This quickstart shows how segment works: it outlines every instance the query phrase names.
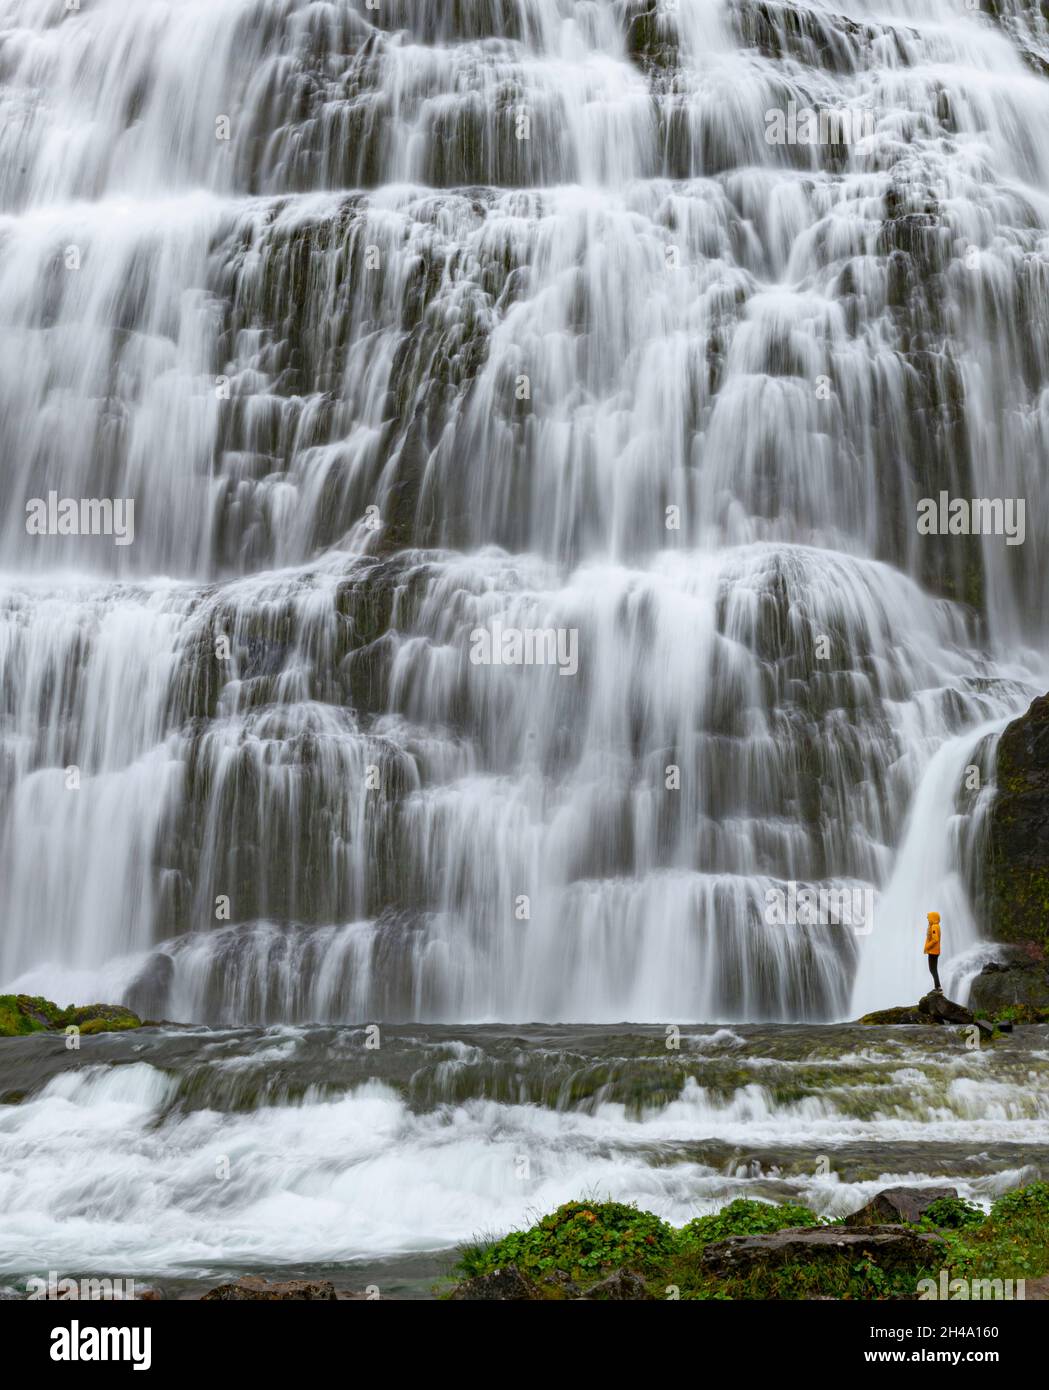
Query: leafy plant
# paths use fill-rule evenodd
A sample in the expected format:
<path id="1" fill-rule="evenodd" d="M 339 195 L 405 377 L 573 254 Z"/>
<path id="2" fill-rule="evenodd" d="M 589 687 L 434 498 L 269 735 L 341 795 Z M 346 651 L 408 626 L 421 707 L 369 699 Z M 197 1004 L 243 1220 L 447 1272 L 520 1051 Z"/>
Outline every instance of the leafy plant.
<path id="1" fill-rule="evenodd" d="M 964 1199 L 949 1196 L 936 1199 L 925 1210 L 922 1217 L 921 1225 L 935 1230 L 956 1229 L 982 1224 L 986 1218 L 984 1212 L 976 1205 Z"/>
<path id="2" fill-rule="evenodd" d="M 659 1218 L 632 1205 L 613 1202 L 568 1202 L 526 1231 L 513 1232 L 492 1244 L 467 1247 L 461 1253 L 455 1272 L 466 1276 L 483 1274 L 513 1263 L 524 1273 L 541 1274 L 559 1270 L 573 1277 L 599 1274 L 606 1269 L 625 1268 L 644 1273 L 665 1261 L 675 1248 L 676 1232 Z"/>
<path id="3" fill-rule="evenodd" d="M 703 1246 L 711 1242 L 735 1236 L 761 1234 L 792 1227 L 808 1227 L 826 1224 L 824 1220 L 804 1206 L 787 1203 L 778 1205 L 747 1199 L 737 1199 L 717 1212 L 691 1220 L 681 1231 L 681 1245 Z"/>

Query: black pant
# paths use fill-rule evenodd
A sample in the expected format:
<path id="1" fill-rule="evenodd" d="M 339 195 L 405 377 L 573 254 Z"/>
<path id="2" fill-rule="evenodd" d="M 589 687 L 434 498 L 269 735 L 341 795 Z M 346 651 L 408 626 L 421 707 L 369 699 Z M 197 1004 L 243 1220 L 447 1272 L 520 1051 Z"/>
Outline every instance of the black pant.
<path id="1" fill-rule="evenodd" d="M 933 978 L 935 990 L 940 990 L 941 987 L 938 972 L 938 955 L 930 954 L 927 957 L 930 972 Z"/>

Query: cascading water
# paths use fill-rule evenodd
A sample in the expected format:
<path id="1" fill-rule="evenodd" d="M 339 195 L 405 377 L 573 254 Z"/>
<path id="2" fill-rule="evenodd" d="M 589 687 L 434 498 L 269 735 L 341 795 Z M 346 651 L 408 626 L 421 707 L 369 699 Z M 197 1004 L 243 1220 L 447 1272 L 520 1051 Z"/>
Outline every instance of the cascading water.
<path id="1" fill-rule="evenodd" d="M 3 980 L 24 987 L 127 992 L 152 948 L 153 1010 L 216 1018 L 836 1017 L 916 984 L 923 963 L 909 947 L 928 902 L 948 904 L 957 948 L 976 936 L 958 860 L 972 839 L 952 833 L 974 729 L 999 726 L 1040 688 L 1029 649 L 1045 635 L 1044 511 L 1028 506 L 1026 543 L 918 535 L 915 504 L 927 494 L 1035 497 L 1049 415 L 1044 236 L 1049 87 L 1026 69 L 1014 35 L 942 2 L 849 22 L 827 10 L 689 0 L 674 6 L 479 0 L 460 6 L 343 3 L 8 0 L 0 9 L 3 75 L 0 434 L 5 462 Z M 765 924 L 766 889 L 788 883 L 893 889 L 869 941 Z M 492 624 L 577 631 L 579 672 L 471 665 L 469 634 Z M 29 534 L 25 505 L 53 498 L 133 500 L 133 536 Z M 864 111 L 868 133 L 851 146 L 769 144 L 765 111 L 788 104 Z M 919 791 L 947 740 L 958 753 L 932 801 Z"/>
<path id="2" fill-rule="evenodd" d="M 0 0 L 0 435 L 6 504 L 0 519 L 0 987 L 66 999 L 126 999 L 149 1017 L 238 1025 L 395 1021 L 830 1021 L 910 999 L 927 983 L 920 936 L 930 906 L 949 924 L 946 986 L 961 988 L 980 933 L 977 871 L 997 732 L 1047 686 L 1047 510 L 1040 503 L 1049 414 L 1049 28 L 1023 0 L 973 12 L 950 0 L 783 4 L 739 0 Z M 161 1054 L 132 1075 L 50 1078 L 39 1104 L 126 1120 L 176 1112 Z M 1026 500 L 1025 538 L 921 534 L 918 503 L 939 496 Z M 769 925 L 769 891 L 791 886 L 876 893 L 872 929 Z M 569 660 L 516 665 L 474 660 L 477 633 L 550 632 L 574 644 Z M 861 136 L 820 143 L 770 142 L 767 112 L 851 111 Z M 347 1125 L 398 1125 L 390 1094 L 367 1093 Z M 418 1238 L 439 1245 L 477 1228 L 455 1204 Z M 731 1113 L 798 1119 L 752 1086 Z M 81 498 L 114 505 L 109 534 L 83 534 Z M 606 1172 L 591 1156 L 550 1182 L 550 1194 Z M 404 1249 L 404 1233 L 367 1230 L 355 1249 Z M 1002 1115 L 1035 1124 L 1010 1073 Z M 976 1074 L 957 1083 L 954 1117 L 964 1123 Z M 725 1114 L 690 1094 L 678 1116 Z M 517 1211 L 487 1189 L 494 1224 Z"/>

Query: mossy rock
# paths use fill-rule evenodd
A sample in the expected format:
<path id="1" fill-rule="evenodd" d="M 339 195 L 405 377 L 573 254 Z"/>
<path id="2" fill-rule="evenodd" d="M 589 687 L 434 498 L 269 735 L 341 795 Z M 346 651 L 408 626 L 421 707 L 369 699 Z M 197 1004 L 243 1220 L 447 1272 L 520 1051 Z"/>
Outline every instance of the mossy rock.
<path id="1" fill-rule="evenodd" d="M 142 1027 L 142 1021 L 130 1011 L 125 1011 L 126 1016 L 118 1017 L 105 1017 L 101 1016 L 86 1019 L 83 1023 L 77 1025 L 82 1035 L 90 1035 L 113 1031 L 120 1031 Z"/>
<path id="2" fill-rule="evenodd" d="M 6 994 L 0 996 L 0 1036 L 22 1036 L 56 1027 L 63 1011 L 49 1000 L 36 996 Z"/>
<path id="3" fill-rule="evenodd" d="M 935 1021 L 927 1015 L 921 1013 L 916 1006 L 898 1006 L 869 1013 L 858 1020 L 859 1024 L 872 1025 L 911 1024 L 931 1025 Z"/>
<path id="4" fill-rule="evenodd" d="M 89 1035 L 111 1031 L 119 1031 L 141 1027 L 143 1022 L 133 1011 L 123 1006 L 97 1003 L 84 1006 L 69 1005 L 64 1010 L 43 997 L 23 995 L 0 995 L 0 1037 L 23 1036 L 43 1031 L 58 1031 L 76 1025 L 82 1034 Z"/>
<path id="5" fill-rule="evenodd" d="M 78 1026 L 82 1034 L 90 1034 L 108 1031 L 116 1031 L 143 1026 L 141 1020 L 132 1010 L 123 1006 L 96 1003 L 79 1007 L 71 1007 L 64 1012 L 60 1027 L 74 1025 Z"/>

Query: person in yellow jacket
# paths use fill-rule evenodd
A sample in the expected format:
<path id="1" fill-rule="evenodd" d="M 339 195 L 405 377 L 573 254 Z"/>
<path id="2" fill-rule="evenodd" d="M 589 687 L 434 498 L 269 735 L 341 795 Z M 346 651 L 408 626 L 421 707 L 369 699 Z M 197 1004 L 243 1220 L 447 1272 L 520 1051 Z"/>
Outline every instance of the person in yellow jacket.
<path id="1" fill-rule="evenodd" d="M 938 964 L 941 948 L 940 917 L 938 912 L 932 911 L 927 914 L 928 924 L 924 950 L 928 960 L 929 969 L 934 981 L 934 992 L 942 992 L 938 972 Z"/>

